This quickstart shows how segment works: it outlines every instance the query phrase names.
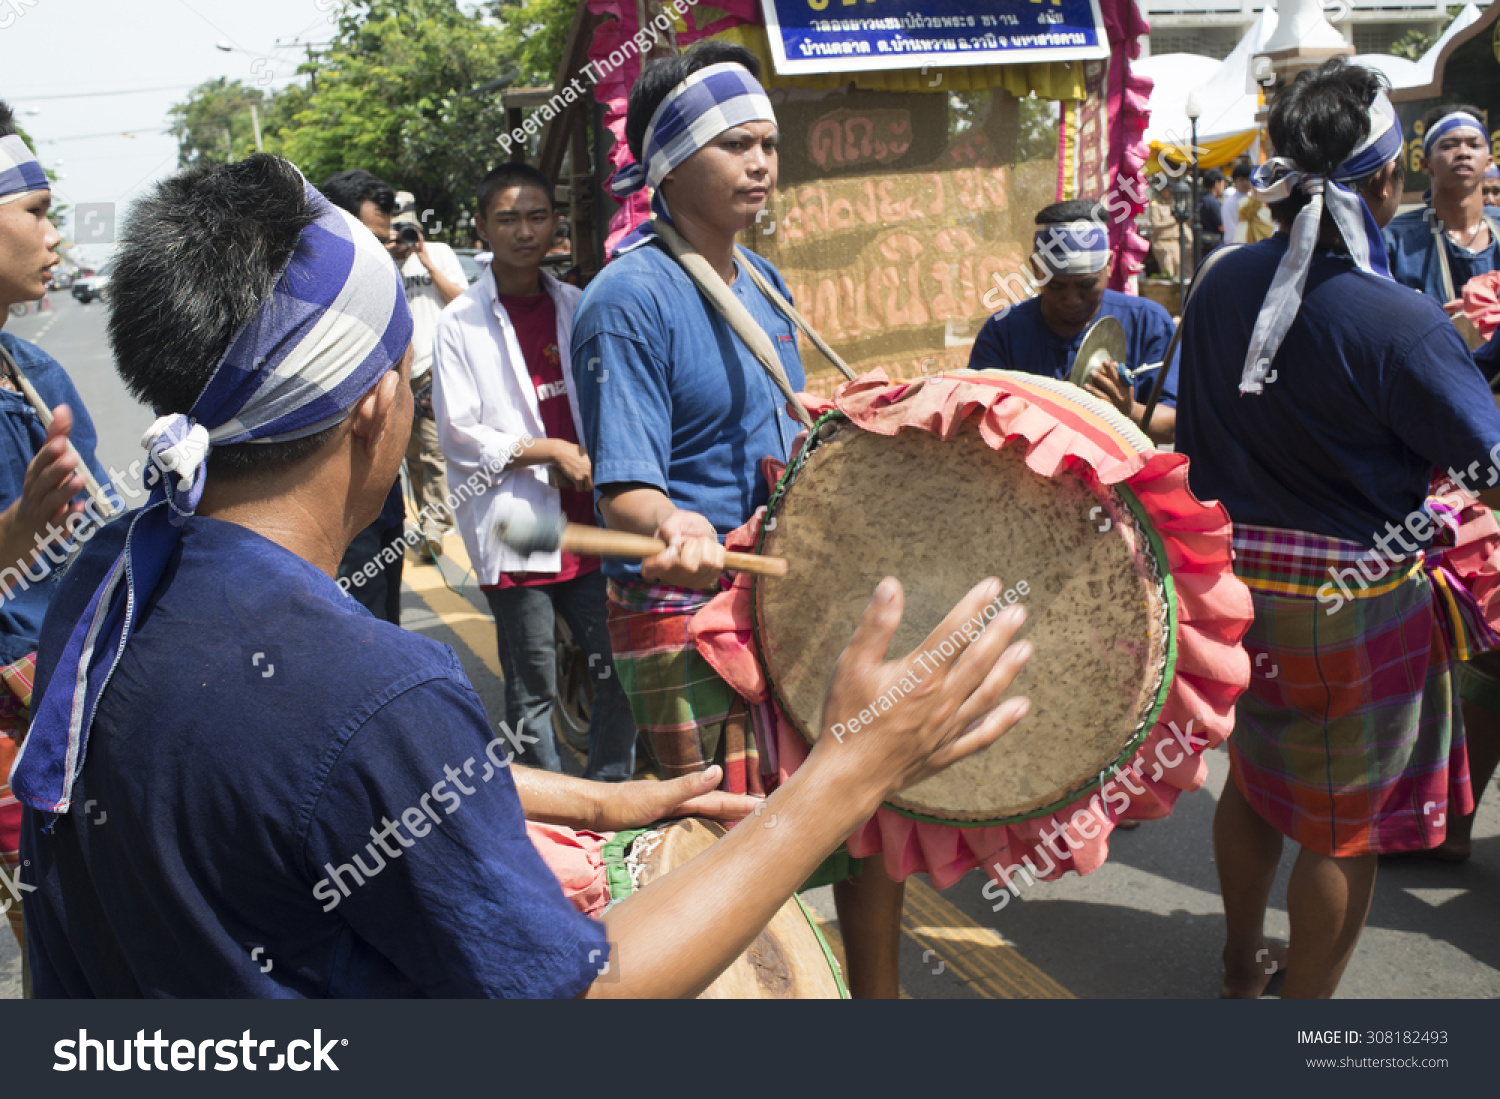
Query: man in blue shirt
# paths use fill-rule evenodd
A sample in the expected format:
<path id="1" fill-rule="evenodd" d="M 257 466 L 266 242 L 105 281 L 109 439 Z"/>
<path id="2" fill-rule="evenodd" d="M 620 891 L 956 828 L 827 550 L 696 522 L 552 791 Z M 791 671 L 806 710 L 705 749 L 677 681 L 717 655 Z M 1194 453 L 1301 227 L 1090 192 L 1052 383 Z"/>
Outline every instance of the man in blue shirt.
<path id="1" fill-rule="evenodd" d="M 621 243 L 613 260 L 589 286 L 575 314 L 571 361 L 600 513 L 606 526 L 661 538 L 670 548 L 637 564 L 605 559 L 611 640 L 617 670 L 656 766 L 663 775 L 689 774 L 715 763 L 725 766 L 726 788 L 742 793 L 762 790 L 757 741 L 744 702 L 696 650 L 687 626 L 693 614 L 721 590 L 724 535 L 745 523 L 770 497 L 762 460 L 787 461 L 800 426 L 759 361 L 679 265 L 647 221 Z M 753 225 L 777 181 L 777 124 L 753 55 L 741 47 L 708 41 L 681 56 L 648 65 L 631 93 L 625 133 L 636 163 L 621 169 L 611 186 L 618 196 L 654 186 L 653 213 L 669 223 L 701 254 L 770 339 L 793 392 L 805 383 L 793 323 L 755 286 L 744 265 L 752 265 L 785 297 L 791 296 L 773 265 L 735 246 L 735 234 Z M 850 983 L 854 996 L 895 997 L 903 885 L 889 881 L 879 859 L 869 859 L 861 877 L 836 882 L 835 896 L 850 953 Z"/>
<path id="2" fill-rule="evenodd" d="M 1256 665 L 1229 743 L 1231 771 L 1215 816 L 1215 847 L 1227 922 L 1223 996 L 1257 997 L 1285 959 L 1284 997 L 1331 997 L 1357 942 L 1372 897 L 1378 854 L 1435 848 L 1470 797 L 1461 722 L 1453 721 L 1455 624 L 1439 611 L 1421 552 L 1435 531 L 1426 500 L 1434 469 L 1458 471 L 1475 493 L 1495 483 L 1500 452 L 1500 415 L 1456 330 L 1437 304 L 1389 279 L 1378 227 L 1392 217 L 1402 194 L 1402 134 L 1395 113 L 1373 71 L 1336 61 L 1301 76 L 1271 105 L 1270 136 L 1280 155 L 1256 171 L 1256 196 L 1270 205 L 1281 231 L 1225 257 L 1202 279 L 1185 315 L 1177 446 L 1191 458 L 1190 486 L 1199 498 L 1220 500 L 1234 521 L 1235 570 L 1251 590 L 1256 618 L 1244 642 Z M 1301 845 L 1287 891 L 1292 920 L 1288 954 L 1265 939 L 1262 923 L 1285 836 Z M 1444 580 L 1452 598 L 1461 598 L 1458 581 Z M 1500 501 L 1500 487 L 1479 494 Z"/>
<path id="3" fill-rule="evenodd" d="M 1424 116 L 1422 171 L 1432 180 L 1422 208 L 1396 216 L 1383 230 L 1393 279 L 1427 294 L 1443 305 L 1451 317 L 1462 310 L 1461 296 L 1465 284 L 1474 277 L 1500 268 L 1500 210 L 1485 205 L 1483 187 L 1485 172 L 1492 165 L 1490 140 L 1480 108 L 1460 104 L 1435 107 Z"/>
<path id="4" fill-rule="evenodd" d="M 46 429 L 8 368 L 0 370 L 0 572 L 0 664 L 6 671 L 0 693 L 0 857 L 7 872 L 15 869 L 21 811 L 6 785 L 18 738 L 25 727 L 32 662 L 42 621 L 72 540 L 81 539 L 86 520 L 91 531 L 104 522 L 97 501 L 78 499 L 84 480 L 78 467 L 81 458 L 101 485 L 109 482 L 94 455 L 96 436 L 90 417 L 70 378 L 54 358 L 35 345 L 0 330 L 0 345 L 54 414 Z M 44 295 L 48 271 L 61 260 L 54 250 L 61 238 L 48 217 L 52 195 L 42 167 L 16 130 L 10 107 L 0 102 L 0 328 L 7 321 L 11 304 L 37 300 Z M 10 914 L 13 927 L 24 943 L 18 906 Z"/>
<path id="5" fill-rule="evenodd" d="M 889 794 L 994 741 L 1027 707 L 1001 695 L 1028 653 L 1008 644 L 1024 615 L 1004 615 L 867 736 L 826 742 L 766 805 L 785 826 L 736 829 L 704 855 L 590 921 L 572 907 L 526 834 L 523 817 L 603 832 L 681 812 L 739 817 L 756 803 L 715 792 L 717 769 L 663 783 L 593 783 L 511 765 L 524 733 L 495 734 L 451 650 L 372 617 L 334 582 L 347 543 L 375 517 L 406 450 L 412 419 L 410 321 L 399 276 L 376 239 L 280 159 L 257 155 L 237 164 L 201 167 L 165 181 L 136 206 L 118 258 L 110 337 L 119 372 L 161 414 L 144 441 L 161 478 L 144 509 L 106 528 L 82 550 L 42 628 L 35 719 L 12 776 L 23 819 L 28 952 L 38 996 L 694 996 L 742 951 L 815 866 Z M 883 658 L 902 616 L 899 584 L 881 585 L 830 688 L 827 721 L 847 719 L 906 672 Z M 936 645 L 995 598 L 999 582 L 981 582 L 925 644 Z"/>
<path id="6" fill-rule="evenodd" d="M 1113 265 L 1105 227 L 1095 219 L 1095 204 L 1077 199 L 1043 208 L 1036 217 L 1035 251 L 1032 260 L 1038 296 L 1007 306 L 986 321 L 972 346 L 969 369 L 1007 369 L 1065 380 L 1070 376 L 1086 331 L 1101 317 L 1114 316 L 1125 330 L 1127 353 L 1125 363 L 1100 365 L 1085 388 L 1138 424 L 1156 377 L 1152 370 L 1136 376 L 1133 385 L 1125 382 L 1116 369 L 1122 365 L 1134 374 L 1142 365 L 1163 362 L 1175 328 L 1168 312 L 1156 302 L 1106 289 Z M 1174 434 L 1178 360 L 1173 360 L 1148 432 L 1156 442 L 1170 442 Z"/>

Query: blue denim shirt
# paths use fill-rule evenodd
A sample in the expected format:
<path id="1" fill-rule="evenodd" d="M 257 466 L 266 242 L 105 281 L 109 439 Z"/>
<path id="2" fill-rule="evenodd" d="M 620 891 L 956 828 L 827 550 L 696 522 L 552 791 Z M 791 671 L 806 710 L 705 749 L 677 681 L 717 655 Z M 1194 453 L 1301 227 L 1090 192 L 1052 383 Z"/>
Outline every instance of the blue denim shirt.
<path id="1" fill-rule="evenodd" d="M 78 392 L 60 364 L 38 346 L 0 330 L 0 341 L 50 408 L 67 403 L 76 419 L 70 439 L 100 484 L 119 501 L 95 455 L 98 435 Z M 0 388 L 0 510 L 8 507 L 21 496 L 27 467 L 46 439 L 46 432 L 24 395 Z M 0 663 L 10 663 L 36 648 L 43 618 L 54 594 L 61 570 L 49 562 L 46 578 L 34 583 L 28 580 L 26 589 L 0 599 Z"/>

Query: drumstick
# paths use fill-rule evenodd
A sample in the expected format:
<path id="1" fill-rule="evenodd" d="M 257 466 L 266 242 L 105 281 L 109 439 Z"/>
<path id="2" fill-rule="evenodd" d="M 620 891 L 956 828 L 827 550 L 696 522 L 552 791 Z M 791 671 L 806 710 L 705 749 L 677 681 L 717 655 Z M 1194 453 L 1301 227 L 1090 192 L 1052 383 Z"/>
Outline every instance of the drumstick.
<path id="1" fill-rule="evenodd" d="M 641 559 L 667 550 L 667 543 L 651 537 L 567 522 L 563 515 L 553 519 L 525 515 L 498 522 L 495 527 L 496 537 L 517 552 L 528 556 L 534 553 L 564 551 L 582 555 Z M 788 571 L 788 564 L 785 558 L 726 551 L 725 569 L 772 577 L 784 577 Z"/>

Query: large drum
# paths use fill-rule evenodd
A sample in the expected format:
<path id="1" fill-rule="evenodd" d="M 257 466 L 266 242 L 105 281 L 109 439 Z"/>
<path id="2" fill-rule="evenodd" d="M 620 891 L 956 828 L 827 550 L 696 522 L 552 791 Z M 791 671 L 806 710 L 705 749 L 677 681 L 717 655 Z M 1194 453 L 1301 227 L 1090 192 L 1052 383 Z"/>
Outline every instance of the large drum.
<path id="1" fill-rule="evenodd" d="M 901 812 L 940 822 L 998 824 L 1044 815 L 1089 793 L 1138 750 L 1161 710 L 1174 675 L 1176 605 L 1164 550 L 1135 494 L 1125 485 L 1103 485 L 1081 464 L 1054 478 L 1030 470 L 1019 447 L 992 448 L 971 420 L 946 440 L 924 432 L 872 434 L 834 412 L 787 471 L 769 507 L 760 551 L 794 563 L 788 578 L 754 583 L 757 630 L 769 680 L 788 717 L 810 743 L 819 735 L 821 709 L 832 667 L 882 576 L 896 576 L 905 588 L 905 616 L 892 646 L 891 657 L 912 651 L 976 583 L 992 574 L 1003 582 L 1000 603 L 1023 602 L 1030 613 L 1022 633 L 1037 651 L 1012 688 L 1032 699 L 1031 716 L 990 748 L 909 789 L 887 804 Z M 1142 453 L 1152 449 L 1147 437 L 1080 389 L 1058 385 L 1058 391 Z"/>
<path id="2" fill-rule="evenodd" d="M 796 895 L 780 909 L 747 950 L 698 997 L 705 999 L 746 999 L 849 998 L 837 962 L 813 918 Z M 722 825 L 692 817 L 653 829 L 616 833 L 602 849 L 612 904 L 698 855 L 726 832 Z"/>
<path id="3" fill-rule="evenodd" d="M 904 657 L 978 581 L 992 575 L 1002 579 L 1002 602 L 1024 602 L 1030 612 L 1025 632 L 1037 651 L 1016 685 L 1034 701 L 1031 715 L 987 750 L 897 795 L 847 841 L 852 857 L 881 856 L 893 880 L 924 872 L 941 889 L 981 866 L 999 883 L 1088 872 L 1104 863 L 1115 823 L 1168 816 L 1180 792 L 1197 789 L 1208 775 L 1202 752 L 1227 738 L 1251 670 L 1241 640 L 1254 615 L 1248 591 L 1232 570 L 1231 525 L 1223 507 L 1192 495 L 1185 456 L 1157 450 L 1125 417 L 1074 385 L 1007 371 L 957 372 L 898 383 L 875 371 L 841 385 L 830 399 L 802 397 L 819 426 L 777 484 L 767 509 L 727 537 L 726 546 L 787 556 L 790 575 L 768 582 L 743 574 L 693 617 L 692 633 L 699 651 L 747 702 L 773 789 L 801 764 L 820 732 L 821 706 L 833 667 L 880 578 L 895 574 L 906 587 L 905 617 L 889 658 Z M 877 723 L 900 695 L 870 701 L 859 721 Z M 951 658 L 941 637 L 927 664 Z M 841 738 L 865 735 L 846 726 Z"/>

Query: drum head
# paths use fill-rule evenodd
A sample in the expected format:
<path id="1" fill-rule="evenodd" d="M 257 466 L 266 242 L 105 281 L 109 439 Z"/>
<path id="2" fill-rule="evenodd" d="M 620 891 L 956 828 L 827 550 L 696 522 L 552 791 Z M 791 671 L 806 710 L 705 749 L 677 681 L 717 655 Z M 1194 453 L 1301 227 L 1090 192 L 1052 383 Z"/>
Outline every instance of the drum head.
<path id="1" fill-rule="evenodd" d="M 792 566 L 788 577 L 754 584 L 758 642 L 770 679 L 785 712 L 810 743 L 820 734 L 821 709 L 833 666 L 881 578 L 897 576 L 905 588 L 905 613 L 888 658 L 900 659 L 917 647 L 974 584 L 991 575 L 1002 580 L 1002 598 L 1025 603 L 1030 617 L 1022 631 L 1037 651 L 1012 688 L 1032 701 L 1029 717 L 988 749 L 905 791 L 887 804 L 910 815 L 945 822 L 995 824 L 1042 815 L 1097 783 L 1102 772 L 1135 751 L 1166 694 L 1171 631 L 1165 568 L 1132 509 L 1130 493 L 1092 484 L 1076 473 L 1044 478 L 1025 466 L 1020 443 L 995 451 L 970 420 L 949 442 L 920 429 L 882 437 L 843 422 L 826 441 L 812 449 L 767 523 L 761 552 L 785 556 Z M 869 699 L 877 723 L 879 699 Z"/>
<path id="2" fill-rule="evenodd" d="M 698 997 L 704 999 L 738 999 L 845 998 L 832 958 L 810 919 L 795 897 L 782 906 L 749 948 Z M 634 842 L 647 845 L 638 859 L 640 867 L 639 886 L 689 861 L 726 833 L 718 823 L 689 817 L 643 835 Z"/>

